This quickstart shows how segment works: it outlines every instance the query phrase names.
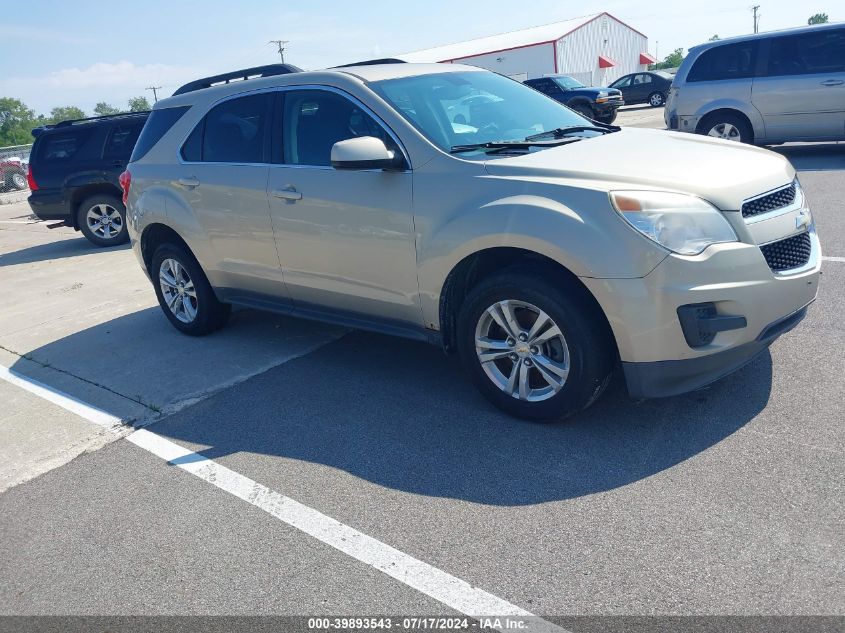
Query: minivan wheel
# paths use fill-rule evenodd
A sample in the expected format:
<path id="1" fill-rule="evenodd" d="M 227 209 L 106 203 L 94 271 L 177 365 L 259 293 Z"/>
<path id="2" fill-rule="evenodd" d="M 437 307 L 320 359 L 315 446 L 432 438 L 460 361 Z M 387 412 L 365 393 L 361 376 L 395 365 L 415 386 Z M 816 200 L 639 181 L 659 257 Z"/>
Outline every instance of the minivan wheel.
<path id="1" fill-rule="evenodd" d="M 648 99 L 649 105 L 653 107 L 662 107 L 665 103 L 665 96 L 659 92 L 655 92 L 650 95 Z"/>
<path id="2" fill-rule="evenodd" d="M 84 200 L 79 206 L 77 220 L 77 224 L 82 233 L 89 241 L 98 246 L 105 247 L 119 245 L 128 241 L 128 233 L 126 225 L 126 209 L 119 197 L 108 195 L 95 195 Z"/>
<path id="3" fill-rule="evenodd" d="M 458 319 L 457 340 L 459 354 L 476 387 L 495 405 L 511 415 L 534 420 L 560 420 L 586 408 L 599 397 L 609 382 L 615 357 L 611 336 L 597 309 L 584 295 L 583 289 L 540 281 L 525 271 L 502 274 L 484 281 L 473 289 L 461 307 Z"/>
<path id="4" fill-rule="evenodd" d="M 221 302 L 217 299 L 202 269 L 193 256 L 180 246 L 172 244 L 162 244 L 155 252 L 152 259 L 151 274 L 157 298 L 162 309 L 169 321 L 181 332 L 195 336 L 205 335 L 223 326 L 229 318 L 231 306 Z"/>
<path id="5" fill-rule="evenodd" d="M 699 133 L 712 137 L 744 143 L 753 143 L 753 133 L 751 127 L 744 119 L 739 116 L 728 113 L 719 115 L 712 115 L 704 118 L 699 127 Z"/>

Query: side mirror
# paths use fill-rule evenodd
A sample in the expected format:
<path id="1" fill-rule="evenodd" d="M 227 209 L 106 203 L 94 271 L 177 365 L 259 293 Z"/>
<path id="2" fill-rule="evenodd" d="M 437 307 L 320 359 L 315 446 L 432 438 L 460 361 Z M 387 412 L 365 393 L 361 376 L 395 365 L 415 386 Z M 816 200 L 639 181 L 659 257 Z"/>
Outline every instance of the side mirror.
<path id="1" fill-rule="evenodd" d="M 389 150 L 380 138 L 364 136 L 340 141 L 334 144 L 331 151 L 331 164 L 335 169 L 362 170 L 378 169 L 387 170 L 404 170 L 404 158 L 393 151 Z"/>

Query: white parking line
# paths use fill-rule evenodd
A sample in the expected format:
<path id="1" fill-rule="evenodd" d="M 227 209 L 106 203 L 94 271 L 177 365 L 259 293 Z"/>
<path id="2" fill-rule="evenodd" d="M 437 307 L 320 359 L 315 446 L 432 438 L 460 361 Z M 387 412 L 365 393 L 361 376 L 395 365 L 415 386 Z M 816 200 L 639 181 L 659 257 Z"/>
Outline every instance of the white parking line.
<path id="1" fill-rule="evenodd" d="M 293 499 L 285 496 L 149 430 L 140 429 L 124 438 L 137 446 L 264 511 L 284 523 L 299 530 L 459 612 L 471 617 L 512 617 L 524 622 L 527 631 L 566 633 L 564 629 L 546 621 L 521 608 L 394 548 Z M 126 428 L 118 418 L 60 391 L 5 368 L 0 368 L 0 378 L 98 425 L 118 431 Z"/>
<path id="2" fill-rule="evenodd" d="M 822 256 L 822 260 L 825 261 L 832 261 L 836 262 L 845 263 L 845 257 L 826 256 Z"/>

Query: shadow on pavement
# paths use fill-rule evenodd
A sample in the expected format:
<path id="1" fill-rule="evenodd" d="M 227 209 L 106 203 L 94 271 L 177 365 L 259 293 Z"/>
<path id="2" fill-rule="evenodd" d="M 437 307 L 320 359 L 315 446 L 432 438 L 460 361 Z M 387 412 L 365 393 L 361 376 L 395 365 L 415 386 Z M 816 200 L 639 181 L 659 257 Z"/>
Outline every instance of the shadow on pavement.
<path id="1" fill-rule="evenodd" d="M 129 249 L 129 244 L 104 248 L 97 247 L 83 237 L 75 239 L 66 239 L 40 244 L 4 254 L 0 254 L 0 267 L 39 262 L 99 253 Z"/>
<path id="2" fill-rule="evenodd" d="M 845 143 L 816 143 L 814 144 L 795 144 L 770 147 L 770 149 L 786 157 L 797 171 L 828 171 L 845 170 Z"/>
<path id="3" fill-rule="evenodd" d="M 554 424 L 535 424 L 511 418 L 494 409 L 471 387 L 456 358 L 424 344 L 362 332 L 353 332 L 315 352 L 279 366 L 167 418 L 151 427 L 154 432 L 188 444 L 211 459 L 238 453 L 250 453 L 308 461 L 341 469 L 378 485 L 415 494 L 461 499 L 492 505 L 524 505 L 583 496 L 624 486 L 661 472 L 708 449 L 753 419 L 768 403 L 772 378 L 771 357 L 767 351 L 739 372 L 702 391 L 674 398 L 641 402 L 630 401 L 619 379 L 596 405 L 573 419 Z M 91 354 L 89 373 L 116 376 L 129 392 L 159 371 L 174 377 L 186 373 L 201 378 L 223 359 L 217 350 L 229 336 L 265 336 L 264 328 L 250 328 L 248 310 L 244 320 L 202 341 L 174 334 L 162 319 L 160 336 L 148 331 L 144 342 L 113 340 L 108 363 Z M 71 351 L 90 349 L 109 332 L 121 331 L 120 321 L 143 318 L 130 315 L 69 336 L 32 352 L 33 357 L 66 357 Z M 277 317 L 282 329 L 302 327 L 297 319 Z M 170 350 L 160 361 L 144 358 L 158 348 Z M 265 346 L 277 344 L 269 336 Z"/>

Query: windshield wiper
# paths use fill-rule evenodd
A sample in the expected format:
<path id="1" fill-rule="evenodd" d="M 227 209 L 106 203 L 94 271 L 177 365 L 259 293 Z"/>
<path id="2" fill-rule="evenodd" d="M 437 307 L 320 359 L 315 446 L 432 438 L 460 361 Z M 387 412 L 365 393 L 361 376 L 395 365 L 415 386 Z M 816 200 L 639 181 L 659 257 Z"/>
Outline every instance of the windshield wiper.
<path id="1" fill-rule="evenodd" d="M 450 147 L 450 153 L 456 153 L 472 151 L 484 150 L 490 153 L 502 152 L 508 150 L 527 150 L 533 147 L 550 147 L 562 145 L 583 140 L 579 138 L 555 139 L 546 140 L 532 139 L 530 137 L 522 141 L 494 141 L 482 143 L 458 145 Z"/>
<path id="2" fill-rule="evenodd" d="M 524 140 L 528 142 L 546 138 L 550 138 L 559 139 L 571 133 L 590 131 L 600 132 L 604 134 L 620 131 L 620 127 L 611 125 L 599 124 L 598 125 L 582 126 L 576 126 L 562 127 L 527 136 Z"/>

